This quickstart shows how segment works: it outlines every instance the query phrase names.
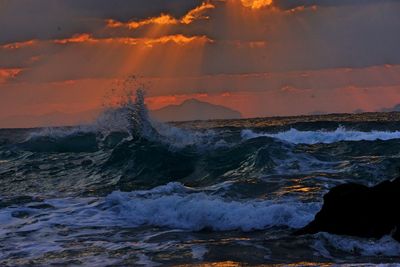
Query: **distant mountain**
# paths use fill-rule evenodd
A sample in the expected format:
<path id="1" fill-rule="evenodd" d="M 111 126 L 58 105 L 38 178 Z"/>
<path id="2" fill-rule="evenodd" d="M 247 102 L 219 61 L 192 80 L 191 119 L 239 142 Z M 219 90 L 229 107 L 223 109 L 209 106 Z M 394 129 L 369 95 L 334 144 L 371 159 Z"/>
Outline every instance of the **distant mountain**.
<path id="1" fill-rule="evenodd" d="M 223 119 L 234 119 L 241 118 L 241 114 L 237 111 L 226 107 L 212 104 L 194 99 L 190 99 L 185 101 L 179 105 L 170 105 L 160 109 L 151 111 L 150 114 L 154 119 L 165 122 L 166 121 L 183 121 L 200 120 Z"/>

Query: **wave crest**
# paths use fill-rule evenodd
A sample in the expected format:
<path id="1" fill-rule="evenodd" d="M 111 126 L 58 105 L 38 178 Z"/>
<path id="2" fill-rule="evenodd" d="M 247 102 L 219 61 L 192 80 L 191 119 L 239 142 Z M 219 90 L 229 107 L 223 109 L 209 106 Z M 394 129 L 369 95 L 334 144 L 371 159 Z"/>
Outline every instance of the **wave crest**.
<path id="1" fill-rule="evenodd" d="M 280 132 L 276 133 L 268 133 L 262 132 L 258 133 L 251 130 L 244 130 L 240 133 L 243 139 L 251 139 L 261 137 L 268 137 L 277 139 L 291 143 L 298 144 L 315 144 L 322 143 L 327 144 L 334 143 L 342 141 L 372 141 L 381 140 L 385 141 L 395 139 L 400 139 L 400 131 L 386 132 L 388 131 L 374 131 L 366 132 L 351 130 L 349 130 L 343 127 L 339 127 L 334 131 L 300 131 L 293 128 L 287 131 Z"/>
<path id="2" fill-rule="evenodd" d="M 118 192 L 114 192 L 107 197 L 107 201 L 113 208 L 120 218 L 134 225 L 146 225 L 184 229 L 197 231 L 204 229 L 210 229 L 216 231 L 241 230 L 243 231 L 260 230 L 276 226 L 285 226 L 293 228 L 299 228 L 305 225 L 313 219 L 314 215 L 319 208 L 319 204 L 313 203 L 287 202 L 276 202 L 268 200 L 252 200 L 234 201 L 198 192 L 194 193 L 187 193 L 188 189 L 177 183 L 173 183 L 148 191 L 144 194 L 145 191 L 128 193 Z"/>

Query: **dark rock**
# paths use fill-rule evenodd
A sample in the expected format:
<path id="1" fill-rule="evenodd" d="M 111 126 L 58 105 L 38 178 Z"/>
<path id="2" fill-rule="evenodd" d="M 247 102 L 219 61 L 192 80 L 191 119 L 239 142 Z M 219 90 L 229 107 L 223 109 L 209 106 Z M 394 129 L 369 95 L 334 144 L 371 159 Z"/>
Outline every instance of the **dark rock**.
<path id="1" fill-rule="evenodd" d="M 399 210 L 400 196 L 400 177 L 392 181 L 385 181 L 373 187 L 368 187 L 353 183 L 340 185 L 330 190 L 324 197 L 324 203 L 322 209 L 316 215 L 314 221 L 294 233 L 295 235 L 312 234 L 320 232 L 327 232 L 333 234 L 355 236 L 369 238 L 380 238 L 386 235 L 392 235 L 393 238 L 400 242 L 400 214 Z"/>

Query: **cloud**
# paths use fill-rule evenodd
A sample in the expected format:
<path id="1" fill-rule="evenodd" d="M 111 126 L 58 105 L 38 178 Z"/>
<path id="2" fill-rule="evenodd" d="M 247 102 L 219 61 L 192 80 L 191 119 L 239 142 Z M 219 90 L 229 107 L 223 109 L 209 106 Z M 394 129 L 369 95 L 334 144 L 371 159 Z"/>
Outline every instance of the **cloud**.
<path id="1" fill-rule="evenodd" d="M 132 30 L 148 25 L 173 25 L 182 24 L 187 25 L 192 23 L 193 21 L 203 19 L 208 19 L 208 17 L 204 15 L 204 12 L 215 7 L 212 3 L 203 2 L 200 6 L 195 7 L 194 9 L 190 10 L 182 17 L 178 19 L 168 14 L 163 13 L 156 17 L 151 17 L 138 21 L 133 20 L 126 22 L 122 22 L 111 19 L 106 20 L 107 27 L 112 28 L 127 28 Z"/>
<path id="2" fill-rule="evenodd" d="M 166 14 L 161 14 L 160 16 L 156 17 L 149 18 L 139 21 L 132 21 L 124 23 L 122 22 L 111 19 L 106 20 L 107 27 L 112 28 L 121 28 L 125 27 L 129 29 L 136 29 L 143 26 L 148 25 L 154 24 L 163 25 L 175 25 L 179 23 L 179 20 L 178 20 L 171 16 Z"/>
<path id="3" fill-rule="evenodd" d="M 1 69 L 0 67 L 0 84 L 5 83 L 10 80 L 15 78 L 19 74 L 21 73 L 23 69 L 17 68 L 7 68 Z"/>
<path id="4" fill-rule="evenodd" d="M 0 47 L 2 49 L 8 49 L 12 50 L 24 48 L 28 47 L 33 46 L 37 43 L 37 40 L 27 40 L 29 41 L 17 42 L 13 43 L 5 44 L 1 46 Z"/>
<path id="5" fill-rule="evenodd" d="M 344 67 L 357 68 L 387 64 L 400 64 L 400 55 L 397 51 L 400 44 L 400 37 L 397 33 L 400 23 L 400 3 L 388 0 L 376 1 L 365 0 L 361 1 L 292 1 L 274 0 L 274 5 L 290 8 L 318 5 L 324 7 L 317 10 L 311 8 L 296 12 L 289 12 L 267 8 L 256 9 L 243 7 L 244 2 L 250 5 L 270 2 L 247 0 L 236 0 L 204 2 L 192 0 L 190 5 L 176 0 L 164 4 L 164 8 L 154 8 L 149 4 L 130 0 L 128 8 L 136 3 L 136 7 L 128 11 L 123 8 L 123 2 L 118 0 L 113 4 L 102 0 L 93 6 L 93 11 L 89 11 L 90 1 L 53 0 L 58 4 L 49 4 L 49 9 L 62 9 L 66 15 L 59 14 L 55 18 L 51 11 L 48 18 L 44 14 L 39 21 L 46 20 L 45 27 L 59 25 L 58 21 L 68 21 L 68 27 L 57 26 L 56 34 L 48 28 L 43 36 L 40 24 L 34 29 L 36 37 L 27 40 L 69 40 L 72 44 L 74 36 L 90 36 L 87 42 L 101 39 L 104 44 L 114 38 L 115 43 L 134 43 L 143 38 L 165 40 L 164 36 L 206 36 L 214 41 L 212 45 L 206 45 L 201 55 L 204 59 L 201 66 L 203 74 L 268 72 L 327 69 Z M 0 43 L 2 38 L 10 39 L 14 34 L 24 34 L 24 29 L 16 30 L 22 21 L 30 28 L 34 21 L 29 21 L 33 14 L 41 14 L 30 1 L 26 6 L 36 11 L 22 19 L 17 11 L 11 19 L 16 22 L 12 31 L 7 28 L 11 23 L 7 21 L 5 29 L 8 34 L 0 35 Z M 2 45 L 12 48 L 23 47 L 24 41 L 13 41 Z M 8 1 L 8 6 L 17 6 L 27 0 Z M 135 16 L 139 9 L 145 12 L 140 16 Z M 11 7 L 5 9 L 5 14 L 12 13 Z M 145 6 L 149 6 L 148 12 L 143 10 Z M 4 17 L 0 15 L 0 24 Z M 105 9 L 108 4 L 111 10 Z M 164 25 L 169 27 L 157 28 Z M 131 12 L 129 16 L 123 14 Z"/>
<path id="6" fill-rule="evenodd" d="M 269 6 L 273 4 L 273 0 L 240 0 L 243 6 L 246 7 L 254 9 L 258 9 Z"/>
<path id="7" fill-rule="evenodd" d="M 327 7 L 350 6 L 359 6 L 375 4 L 378 2 L 381 4 L 395 2 L 398 0 L 382 0 L 378 1 L 374 0 L 273 0 L 274 7 L 275 6 L 285 10 L 292 9 L 303 6 L 304 7 L 314 6 Z"/>
<path id="8" fill-rule="evenodd" d="M 125 21 L 135 18 L 140 20 L 145 18 L 158 16 L 162 13 L 178 17 L 186 15 L 189 11 L 194 9 L 202 3 L 200 0 L 132 0 L 128 1 L 124 0 L 115 0 L 111 1 L 107 0 L 42 0 L 38 1 L 24 0 L 3 0 L 0 7 L 1 11 L 0 24 L 2 27 L 2 31 L 8 34 L 0 34 L 0 44 L 20 42 L 33 39 L 55 39 L 64 38 L 71 35 L 84 32 L 93 32 L 104 27 L 104 20 L 111 19 Z"/>
<path id="9" fill-rule="evenodd" d="M 73 108 L 77 111 L 96 106 L 92 99 L 101 97 L 106 89 L 106 82 L 122 79 L 133 73 L 152 83 L 149 92 L 150 97 L 161 97 L 171 95 L 192 95 L 204 93 L 216 104 L 229 103 L 233 108 L 238 107 L 248 115 L 267 115 L 307 113 L 313 110 L 330 111 L 352 111 L 357 108 L 373 110 L 399 102 L 398 93 L 400 82 L 400 34 L 400 2 L 391 0 L 212 0 L 208 1 L 180 0 L 79 0 L 0 0 L 0 23 L 2 27 L 0 37 L 0 112 L 24 112 L 68 109 L 76 100 L 76 95 L 80 94 L 81 102 Z M 277 100 L 266 108 L 265 103 L 270 99 Z"/>
<path id="10" fill-rule="evenodd" d="M 233 2 L 228 1 L 220 4 L 209 13 L 211 27 L 207 27 L 206 34 L 216 41 L 213 47 L 206 50 L 209 54 L 208 60 L 204 66 L 204 73 L 244 73 L 275 71 L 290 71 L 306 69 L 311 70 L 337 68 L 343 67 L 360 68 L 376 65 L 400 64 L 400 55 L 397 51 L 400 44 L 400 36 L 397 32 L 400 26 L 400 2 L 390 1 L 369 1 L 364 5 L 360 2 L 356 5 L 348 5 L 341 1 L 337 5 L 325 3 L 319 8 L 315 9 L 311 7 L 300 12 L 290 12 L 267 8 L 254 10 L 249 8 L 241 8 Z M 231 44 L 238 42 L 263 42 L 268 45 L 263 48 L 255 47 L 239 50 Z"/>
<path id="11" fill-rule="evenodd" d="M 170 35 L 164 36 L 157 38 L 132 38 L 128 37 L 124 38 L 95 38 L 88 34 L 79 34 L 68 38 L 55 40 L 51 41 L 55 44 L 63 45 L 84 43 L 85 44 L 111 44 L 134 45 L 139 45 L 141 44 L 151 48 L 153 45 L 170 43 L 174 43 L 180 45 L 187 44 L 193 42 L 212 42 L 212 40 L 205 36 L 185 36 L 180 34 L 178 35 Z"/>

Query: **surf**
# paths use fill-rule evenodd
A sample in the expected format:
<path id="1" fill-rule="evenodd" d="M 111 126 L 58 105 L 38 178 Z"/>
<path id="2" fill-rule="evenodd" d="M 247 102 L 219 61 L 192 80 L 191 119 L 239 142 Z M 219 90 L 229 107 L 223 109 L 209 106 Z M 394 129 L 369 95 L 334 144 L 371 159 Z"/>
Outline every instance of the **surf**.
<path id="1" fill-rule="evenodd" d="M 291 143 L 296 144 L 319 144 L 317 143 L 329 144 L 344 141 L 375 141 L 380 140 L 384 141 L 396 139 L 400 139 L 400 131 L 378 131 L 374 130 L 368 131 L 360 131 L 348 129 L 344 127 L 339 127 L 333 131 L 323 131 L 319 130 L 315 131 L 303 131 L 293 128 L 289 130 L 275 133 L 255 132 L 247 129 L 242 131 L 242 138 L 246 139 L 250 139 L 260 137 L 269 137 L 274 138 Z"/>

